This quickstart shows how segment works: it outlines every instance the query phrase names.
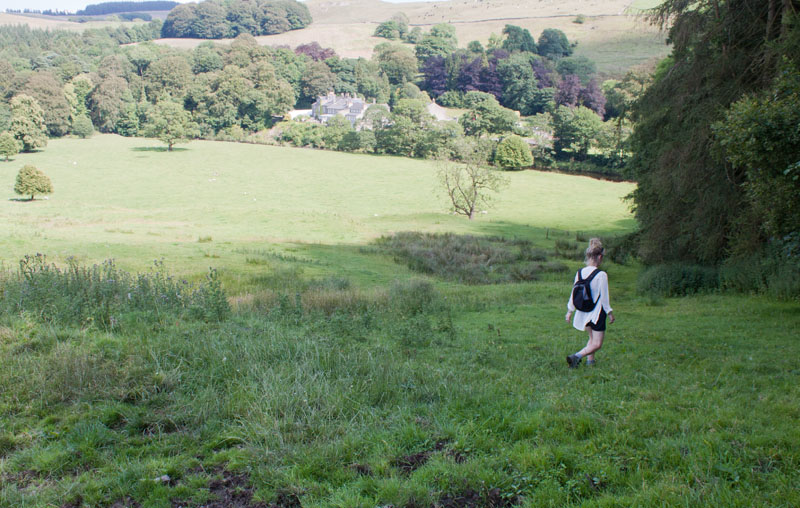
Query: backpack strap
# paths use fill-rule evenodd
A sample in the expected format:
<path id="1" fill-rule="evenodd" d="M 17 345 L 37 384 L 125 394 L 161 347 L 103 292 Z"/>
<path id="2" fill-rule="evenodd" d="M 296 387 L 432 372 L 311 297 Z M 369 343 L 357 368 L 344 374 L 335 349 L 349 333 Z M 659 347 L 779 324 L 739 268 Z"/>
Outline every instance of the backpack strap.
<path id="1" fill-rule="evenodd" d="M 592 281 L 591 280 L 601 271 L 599 268 L 595 268 L 595 269 L 585 280 L 587 283 Z M 580 269 L 578 272 L 580 277 Z"/>
<path id="2" fill-rule="evenodd" d="M 578 269 L 577 274 L 578 282 L 584 281 L 589 282 L 600 272 L 600 268 L 595 268 L 595 270 L 585 279 L 583 279 L 581 274 L 582 270 L 583 269 Z"/>

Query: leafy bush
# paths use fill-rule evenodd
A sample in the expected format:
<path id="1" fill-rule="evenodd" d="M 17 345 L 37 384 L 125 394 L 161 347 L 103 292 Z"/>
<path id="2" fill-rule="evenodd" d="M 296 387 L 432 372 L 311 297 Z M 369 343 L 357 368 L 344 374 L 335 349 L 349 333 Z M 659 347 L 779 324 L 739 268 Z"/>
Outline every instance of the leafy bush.
<path id="1" fill-rule="evenodd" d="M 462 92 L 455 90 L 451 90 L 445 92 L 436 99 L 438 104 L 444 107 L 456 108 L 460 108 L 465 107 L 464 100 L 464 95 Z"/>
<path id="2" fill-rule="evenodd" d="M 216 271 L 211 270 L 205 283 L 195 287 L 184 280 L 178 280 L 166 274 L 161 263 L 156 263 L 156 270 L 150 273 L 133 275 L 117 268 L 111 260 L 90 267 L 82 266 L 72 259 L 64 269 L 46 262 L 45 255 L 26 256 L 20 261 L 18 274 L 7 273 L 0 280 L 1 295 L 0 312 L 11 314 L 30 312 L 44 321 L 64 324 L 93 325 L 106 329 L 118 328 L 132 312 L 139 318 L 160 319 L 164 314 L 185 316 L 208 321 L 221 321 L 228 317 L 230 308 Z"/>
<path id="3" fill-rule="evenodd" d="M 638 291 L 643 294 L 654 294 L 666 296 L 681 296 L 719 289 L 720 281 L 719 271 L 715 268 L 695 265 L 675 264 L 653 265 L 641 273 L 637 281 Z"/>
<path id="4" fill-rule="evenodd" d="M 404 263 L 412 270 L 437 276 L 467 284 L 486 284 L 535 280 L 542 271 L 561 271 L 563 265 L 546 263 L 546 255 L 542 250 L 536 249 L 526 240 L 510 240 L 498 237 L 479 237 L 467 235 L 441 234 L 426 234 L 414 232 L 404 232 L 387 237 L 383 237 L 377 241 L 378 245 L 393 254 L 398 262 Z"/>
<path id="5" fill-rule="evenodd" d="M 800 255 L 797 251 L 796 239 L 792 234 L 779 241 L 775 241 L 766 249 L 761 252 L 747 256 L 741 256 L 730 258 L 724 262 L 720 269 L 721 286 L 725 289 L 742 292 L 765 293 L 780 299 L 795 299 L 800 298 L 800 267 L 797 262 Z"/>

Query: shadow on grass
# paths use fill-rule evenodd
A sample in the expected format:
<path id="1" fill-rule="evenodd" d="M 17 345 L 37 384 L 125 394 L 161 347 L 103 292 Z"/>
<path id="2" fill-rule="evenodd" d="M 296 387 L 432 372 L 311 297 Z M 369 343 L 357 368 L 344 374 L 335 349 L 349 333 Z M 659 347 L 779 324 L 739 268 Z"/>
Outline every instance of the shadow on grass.
<path id="1" fill-rule="evenodd" d="M 45 199 L 41 198 L 37 199 L 25 198 L 9 198 L 8 201 L 13 202 L 21 202 L 28 203 L 37 202 L 48 201 Z"/>
<path id="2" fill-rule="evenodd" d="M 135 147 L 130 150 L 138 152 L 169 152 L 168 147 L 164 146 L 157 147 Z M 183 148 L 173 147 L 171 151 L 173 152 L 186 151 L 189 149 Z"/>

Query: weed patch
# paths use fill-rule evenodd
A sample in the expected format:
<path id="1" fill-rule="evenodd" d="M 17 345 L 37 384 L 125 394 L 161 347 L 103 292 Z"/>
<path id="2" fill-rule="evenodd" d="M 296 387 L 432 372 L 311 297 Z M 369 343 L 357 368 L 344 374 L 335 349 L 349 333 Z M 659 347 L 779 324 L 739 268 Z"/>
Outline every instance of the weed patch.
<path id="1" fill-rule="evenodd" d="M 466 284 L 493 284 L 536 280 L 540 273 L 567 270 L 561 263 L 548 263 L 546 254 L 543 250 L 535 249 L 528 240 L 511 240 L 499 237 L 481 237 L 465 235 L 404 232 L 380 238 L 376 243 L 380 247 L 393 256 L 398 263 L 403 263 L 415 271 Z"/>
<path id="2" fill-rule="evenodd" d="M 8 314 L 31 313 L 44 322 L 85 326 L 93 325 L 106 330 L 118 329 L 131 312 L 139 318 L 149 317 L 159 319 L 164 315 L 184 316 L 209 321 L 221 321 L 228 317 L 230 309 L 216 270 L 211 269 L 204 284 L 196 286 L 167 274 L 162 263 L 157 262 L 153 272 L 133 275 L 116 267 L 112 260 L 88 268 L 71 259 L 64 269 L 48 262 L 43 254 L 25 256 L 20 262 L 17 274 L 7 273 L 0 275 L 0 287 L 3 297 L 0 301 L 0 310 Z"/>

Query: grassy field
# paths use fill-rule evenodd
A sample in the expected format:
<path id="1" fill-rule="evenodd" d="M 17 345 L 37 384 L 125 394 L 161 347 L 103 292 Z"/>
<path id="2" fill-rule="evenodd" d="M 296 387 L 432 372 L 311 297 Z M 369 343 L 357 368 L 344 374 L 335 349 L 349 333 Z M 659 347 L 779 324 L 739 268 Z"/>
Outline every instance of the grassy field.
<path id="1" fill-rule="evenodd" d="M 634 186 L 543 172 L 508 173 L 510 184 L 495 205 L 471 223 L 448 213 L 447 201 L 437 182 L 435 164 L 428 161 L 254 145 L 200 141 L 180 146 L 170 154 L 158 141 L 98 134 L 89 140 L 55 139 L 40 153 L 18 155 L 14 161 L 0 164 L 0 189 L 5 189 L 8 199 L 0 203 L 0 235 L 7 239 L 0 260 L 10 265 L 26 253 L 47 252 L 58 262 L 71 256 L 91 264 L 112 257 L 128 269 L 141 269 L 158 257 L 179 272 L 204 272 L 209 264 L 243 267 L 245 256 L 237 252 L 276 244 L 302 253 L 318 245 L 359 245 L 397 230 L 446 231 L 528 237 L 546 235 L 545 228 L 578 229 L 612 233 L 630 230 L 634 222 L 622 199 Z M 15 175 L 23 164 L 33 164 L 50 176 L 56 192 L 47 200 L 17 202 L 13 190 Z M 592 202 L 600 212 L 592 214 Z"/>
<path id="2" fill-rule="evenodd" d="M 745 295 L 711 294 L 672 299 L 636 293 L 637 265 L 606 263 L 617 322 L 611 325 L 596 367 L 567 370 L 563 357 L 581 347 L 586 337 L 562 320 L 576 257 L 555 255 L 556 241 L 581 249 L 588 231 L 610 236 L 633 229 L 633 222 L 622 200 L 632 185 L 530 171 L 515 173 L 494 207 L 474 221 L 448 215 L 434 192 L 433 165 L 423 161 L 225 143 L 193 142 L 170 154 L 148 140 L 100 136 L 88 140 L 53 140 L 46 150 L 0 165 L 0 185 L 10 197 L 0 205 L 5 271 L 0 286 L 0 507 L 279 507 L 798 506 L 800 472 L 798 304 Z M 515 242 L 495 243 L 485 251 L 502 258 L 517 248 L 552 268 L 528 282 L 470 285 L 422 271 L 372 240 L 382 235 L 408 230 L 503 236 Z M 63 277 L 40 271 L 18 280 L 13 273 L 18 255 L 43 251 L 63 265 L 70 254 L 87 264 L 113 256 L 122 268 L 138 271 L 162 256 L 169 271 L 197 280 L 209 265 L 218 268 L 233 311 L 225 316 L 202 312 L 217 303 L 212 290 L 187 312 L 169 310 L 171 281 L 153 276 L 126 288 L 104 322 L 76 303 L 90 289 L 100 303 L 124 283 L 122 273 L 93 279 L 80 270 Z M 31 162 L 51 176 L 56 192 L 47 200 L 16 202 L 11 189 L 17 168 Z M 152 287 L 154 311 L 132 307 Z M 452 263 L 453 248 L 441 247 L 437 264 Z"/>

